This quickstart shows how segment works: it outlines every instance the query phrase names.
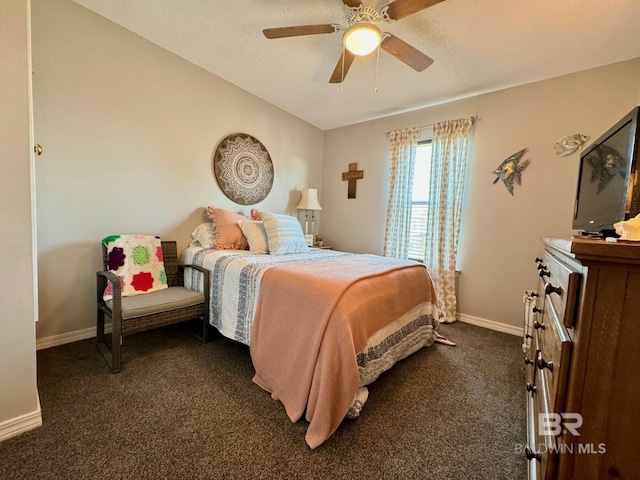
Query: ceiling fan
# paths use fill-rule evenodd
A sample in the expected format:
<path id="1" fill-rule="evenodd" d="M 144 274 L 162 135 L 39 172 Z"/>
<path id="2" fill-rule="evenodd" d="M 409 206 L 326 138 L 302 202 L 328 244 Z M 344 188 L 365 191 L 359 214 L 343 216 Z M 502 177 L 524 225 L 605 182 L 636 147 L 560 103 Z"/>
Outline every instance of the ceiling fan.
<path id="1" fill-rule="evenodd" d="M 432 59 L 407 43 L 395 36 L 387 32 L 382 32 L 378 26 L 380 22 L 389 23 L 403 18 L 439 3 L 445 0 L 394 0 L 378 11 L 370 7 L 364 6 L 360 0 L 342 0 L 348 11 L 346 21 L 347 27 L 337 24 L 326 24 L 285 27 L 264 29 L 263 33 L 269 39 L 331 33 L 343 31 L 343 52 L 331 76 L 329 83 L 341 83 L 344 79 L 356 56 L 364 56 L 374 51 L 378 46 L 420 73 L 433 63 Z"/>

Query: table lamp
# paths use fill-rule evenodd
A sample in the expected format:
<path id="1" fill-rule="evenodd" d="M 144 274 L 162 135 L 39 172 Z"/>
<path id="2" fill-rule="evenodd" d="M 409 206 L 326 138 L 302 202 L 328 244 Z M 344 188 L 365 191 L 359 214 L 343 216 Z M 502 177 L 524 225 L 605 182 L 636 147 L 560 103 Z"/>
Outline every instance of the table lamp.
<path id="1" fill-rule="evenodd" d="M 305 237 L 306 241 L 309 246 L 313 246 L 313 238 L 315 215 L 315 211 L 322 210 L 317 198 L 317 189 L 311 188 L 303 188 L 301 199 L 296 209 L 301 210 L 305 210 Z M 309 217 L 311 211 L 311 235 L 309 232 Z"/>

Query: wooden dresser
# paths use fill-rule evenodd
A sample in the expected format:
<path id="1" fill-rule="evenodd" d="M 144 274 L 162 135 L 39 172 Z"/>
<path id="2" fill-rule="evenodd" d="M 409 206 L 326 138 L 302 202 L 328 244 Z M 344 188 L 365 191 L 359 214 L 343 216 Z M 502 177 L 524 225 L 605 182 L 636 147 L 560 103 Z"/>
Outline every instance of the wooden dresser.
<path id="1" fill-rule="evenodd" d="M 525 313 L 525 353 L 527 413 L 527 442 L 526 453 L 530 479 L 553 479 L 600 480 L 610 478 L 640 479 L 640 242 L 625 242 L 609 243 L 599 239 L 561 239 L 543 238 L 544 249 L 541 257 L 535 259 L 539 282 Z"/>

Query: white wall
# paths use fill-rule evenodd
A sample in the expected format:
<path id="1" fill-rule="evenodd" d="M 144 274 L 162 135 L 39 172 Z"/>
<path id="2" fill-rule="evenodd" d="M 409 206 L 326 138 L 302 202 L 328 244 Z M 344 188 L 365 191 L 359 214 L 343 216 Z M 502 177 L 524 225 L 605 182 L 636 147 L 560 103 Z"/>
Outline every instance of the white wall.
<path id="1" fill-rule="evenodd" d="M 35 327 L 35 279 L 32 210 L 32 177 L 30 99 L 29 0 L 3 0 L 0 5 L 0 102 L 0 199 L 2 233 L 0 240 L 0 440 L 4 439 L 41 424 L 41 419 L 36 380 Z"/>
<path id="2" fill-rule="evenodd" d="M 309 185 L 320 188 L 322 232 L 326 243 L 355 252 L 382 253 L 388 181 L 388 145 L 384 131 L 476 114 L 481 117 L 475 128 L 464 206 L 460 250 L 460 310 L 464 317 L 490 320 L 517 327 L 520 323 L 522 290 L 536 286 L 530 260 L 540 251 L 539 236 L 569 236 L 578 156 L 556 157 L 551 145 L 563 135 L 581 131 L 595 138 L 638 102 L 640 59 L 331 131 L 324 133 L 69 1 L 65 0 L 33 0 L 35 136 L 46 152 L 37 160 L 39 307 L 38 339 L 91 330 L 94 324 L 94 271 L 100 267 L 99 239 L 114 232 L 151 233 L 178 240 L 180 249 L 186 246 L 189 232 L 202 220 L 202 207 L 211 204 L 247 213 L 248 209 L 234 204 L 223 195 L 212 176 L 211 157 L 218 142 L 230 132 L 246 132 L 260 139 L 272 154 L 276 175 L 273 191 L 257 208 L 294 213 L 298 190 Z M 493 185 L 492 171 L 505 157 L 526 146 L 531 163 L 512 198 L 501 184 Z M 357 183 L 357 198 L 348 200 L 341 174 L 354 161 L 366 173 Z"/>
<path id="3" fill-rule="evenodd" d="M 335 245 L 342 250 L 382 254 L 388 189 L 388 142 L 384 132 L 405 127 L 427 125 L 443 120 L 479 115 L 479 120 L 474 128 L 471 156 L 467 172 L 458 263 L 460 271 L 459 311 L 468 321 L 487 320 L 515 327 L 522 325 L 522 298 L 524 290 L 536 288 L 533 259 L 541 252 L 540 236 L 570 236 L 578 168 L 579 154 L 558 157 L 552 147 L 558 138 L 578 132 L 588 135 L 594 140 L 636 105 L 640 88 L 640 58 L 630 61 L 445 104 L 413 112 L 325 132 L 322 192 L 322 231 L 326 243 Z M 522 185 L 516 185 L 512 197 L 501 183 L 493 185 L 493 170 L 506 158 L 523 148 L 529 148 L 526 157 L 532 161 L 523 174 Z M 340 176 L 353 161 L 364 171 L 364 179 L 357 182 L 357 199 L 347 199 L 347 186 Z"/>
<path id="4" fill-rule="evenodd" d="M 156 234 L 177 241 L 180 250 L 188 246 L 190 232 L 203 220 L 203 207 L 214 205 L 247 214 L 251 207 L 243 207 L 228 200 L 218 186 L 212 172 L 212 157 L 219 140 L 232 133 L 245 132 L 259 139 L 268 150 L 274 163 L 275 179 L 271 194 L 256 208 L 293 214 L 303 186 L 321 187 L 322 131 L 272 106 L 68 0 L 33 0 L 33 46 L 35 139 L 45 149 L 37 164 L 37 194 L 38 254 L 40 319 L 37 330 L 38 339 L 49 339 L 79 331 L 89 335 L 95 327 L 95 271 L 101 267 L 100 239 L 112 233 Z"/>

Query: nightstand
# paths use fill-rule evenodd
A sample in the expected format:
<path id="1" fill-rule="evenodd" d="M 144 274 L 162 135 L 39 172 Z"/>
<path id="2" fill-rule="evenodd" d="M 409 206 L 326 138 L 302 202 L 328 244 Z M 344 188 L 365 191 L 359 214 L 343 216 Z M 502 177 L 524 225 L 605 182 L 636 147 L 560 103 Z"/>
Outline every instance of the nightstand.
<path id="1" fill-rule="evenodd" d="M 314 248 L 328 250 L 334 250 L 335 248 L 334 246 L 324 245 L 322 246 L 315 246 L 311 248 Z"/>

